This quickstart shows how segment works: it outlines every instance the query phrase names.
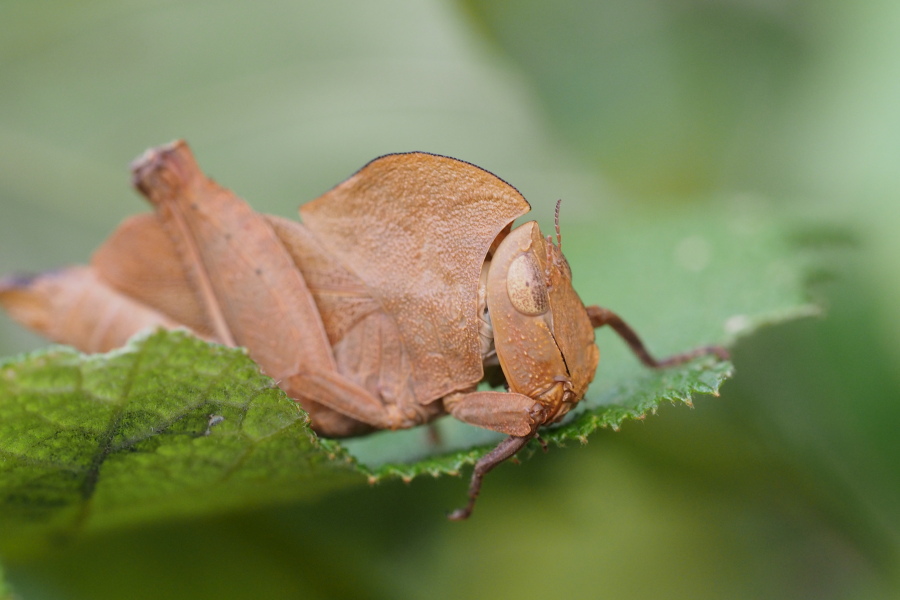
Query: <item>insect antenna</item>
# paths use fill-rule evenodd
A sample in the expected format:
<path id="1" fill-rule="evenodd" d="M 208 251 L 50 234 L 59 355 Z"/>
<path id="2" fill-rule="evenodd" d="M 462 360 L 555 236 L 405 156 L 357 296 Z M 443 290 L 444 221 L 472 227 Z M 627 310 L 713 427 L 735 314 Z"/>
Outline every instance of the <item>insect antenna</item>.
<path id="1" fill-rule="evenodd" d="M 560 209 L 562 200 L 558 199 L 555 207 L 554 218 L 554 223 L 556 235 L 556 247 L 558 251 L 558 256 L 561 257 L 561 241 L 560 218 Z M 560 260 L 557 258 L 547 262 L 545 270 L 545 278 L 549 288 L 551 285 L 551 271 Z M 551 235 L 547 235 L 545 238 L 548 245 L 553 247 L 553 240 Z M 550 256 L 554 255 L 550 252 Z"/>
<path id="2" fill-rule="evenodd" d="M 555 229 L 557 240 L 557 247 L 561 250 L 561 241 L 560 218 L 560 209 L 562 200 L 561 198 L 557 200 L 554 216 L 554 221 Z"/>

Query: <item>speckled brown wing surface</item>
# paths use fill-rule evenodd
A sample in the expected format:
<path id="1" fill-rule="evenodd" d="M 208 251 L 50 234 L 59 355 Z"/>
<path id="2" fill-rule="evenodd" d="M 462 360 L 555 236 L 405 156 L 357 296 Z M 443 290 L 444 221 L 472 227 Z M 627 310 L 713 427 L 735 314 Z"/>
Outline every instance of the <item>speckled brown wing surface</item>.
<path id="1" fill-rule="evenodd" d="M 72 345 L 85 352 L 105 352 L 121 346 L 133 335 L 142 330 L 154 327 L 187 327 L 205 339 L 216 340 L 207 316 L 197 301 L 178 255 L 155 214 L 141 214 L 125 220 L 94 254 L 89 266 L 72 267 L 23 278 L 0 279 L 0 304 L 25 324 L 57 342 Z"/>
<path id="2" fill-rule="evenodd" d="M 418 401 L 426 403 L 479 382 L 483 373 L 478 332 L 477 293 L 482 264 L 493 242 L 516 218 L 531 210 L 529 205 L 517 190 L 487 171 L 458 160 L 422 153 L 386 155 L 369 163 L 349 179 L 299 210 L 303 221 L 320 243 L 367 286 L 372 296 L 396 324 L 404 350 L 411 362 L 413 383 Z"/>
<path id="3" fill-rule="evenodd" d="M 91 260 L 91 266 L 97 274 L 97 278 L 126 296 L 161 313 L 205 338 L 216 340 L 214 331 L 204 307 L 200 304 L 179 256 L 160 219 L 154 214 L 140 214 L 129 218 L 122 222 L 113 233 L 95 252 Z"/>
<path id="4" fill-rule="evenodd" d="M 101 279 L 95 269 L 85 266 L 77 266 L 26 277 L 9 277 L 0 279 L 0 304 L 11 316 L 24 325 L 57 342 L 74 346 L 84 352 L 105 352 L 124 345 L 131 336 L 140 331 L 157 327 L 174 328 L 181 325 L 164 314 L 131 298 L 111 287 Z"/>

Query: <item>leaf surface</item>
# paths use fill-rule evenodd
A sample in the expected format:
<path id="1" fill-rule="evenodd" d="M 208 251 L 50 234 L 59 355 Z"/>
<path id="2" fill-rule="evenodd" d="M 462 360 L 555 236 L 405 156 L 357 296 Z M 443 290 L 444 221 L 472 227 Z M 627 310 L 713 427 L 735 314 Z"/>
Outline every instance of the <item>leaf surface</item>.
<path id="1" fill-rule="evenodd" d="M 127 348 L 104 355 L 83 356 L 67 348 L 56 347 L 0 364 L 0 532 L 0 548 L 21 551 L 51 535 L 59 537 L 162 518 L 212 513 L 265 505 L 280 501 L 311 499 L 333 488 L 363 479 L 348 466 L 348 457 L 335 444 L 320 441 L 310 432 L 305 414 L 264 375 L 242 351 L 211 345 L 178 331 L 158 332 L 134 341 Z"/>

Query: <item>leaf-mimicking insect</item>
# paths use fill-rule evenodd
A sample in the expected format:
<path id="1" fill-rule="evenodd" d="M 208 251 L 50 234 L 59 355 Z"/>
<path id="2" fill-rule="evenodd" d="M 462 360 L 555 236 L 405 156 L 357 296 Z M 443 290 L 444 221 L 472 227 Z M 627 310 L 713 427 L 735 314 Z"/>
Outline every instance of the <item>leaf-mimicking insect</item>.
<path id="1" fill-rule="evenodd" d="M 382 429 L 404 429 L 447 415 L 509 436 L 475 465 L 467 505 L 449 516 L 461 520 L 470 515 L 485 473 L 520 450 L 543 426 L 558 422 L 583 398 L 600 360 L 593 329 L 607 325 L 615 329 L 645 365 L 658 369 L 706 354 L 728 356 L 722 347 L 705 347 L 661 360 L 653 359 L 632 329 L 613 312 L 596 306 L 585 307 L 572 287 L 572 274 L 558 243 L 543 235 L 533 220 L 512 229 L 512 222 L 531 208 L 515 188 L 488 172 L 466 162 L 426 153 L 391 154 L 374 160 L 338 186 L 300 208 L 301 222 L 257 213 L 233 193 L 204 176 L 183 141 L 146 151 L 132 166 L 134 186 L 148 199 L 156 211 L 128 218 L 94 254 L 89 265 L 0 281 L 0 302 L 15 319 L 53 339 L 92 353 L 122 346 L 129 337 L 147 327 L 186 327 L 207 340 L 246 347 L 260 367 L 309 412 L 313 428 L 324 436 L 345 437 Z M 478 390 L 486 374 L 503 379 L 507 391 Z"/>

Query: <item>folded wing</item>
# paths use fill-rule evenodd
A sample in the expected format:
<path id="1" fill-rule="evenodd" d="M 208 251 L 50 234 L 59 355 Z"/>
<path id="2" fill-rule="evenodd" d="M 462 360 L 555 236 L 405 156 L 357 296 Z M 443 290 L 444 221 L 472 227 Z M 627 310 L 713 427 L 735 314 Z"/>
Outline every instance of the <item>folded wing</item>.
<path id="1" fill-rule="evenodd" d="M 495 239 L 509 228 L 513 220 L 531 208 L 515 188 L 488 172 L 459 160 L 422 153 L 388 155 L 374 160 L 342 184 L 300 209 L 302 220 L 326 251 L 348 267 L 368 288 L 373 299 L 396 325 L 404 352 L 410 360 L 412 383 L 419 402 L 429 402 L 459 389 L 475 385 L 483 376 L 477 314 L 477 294 L 482 265 Z"/>

